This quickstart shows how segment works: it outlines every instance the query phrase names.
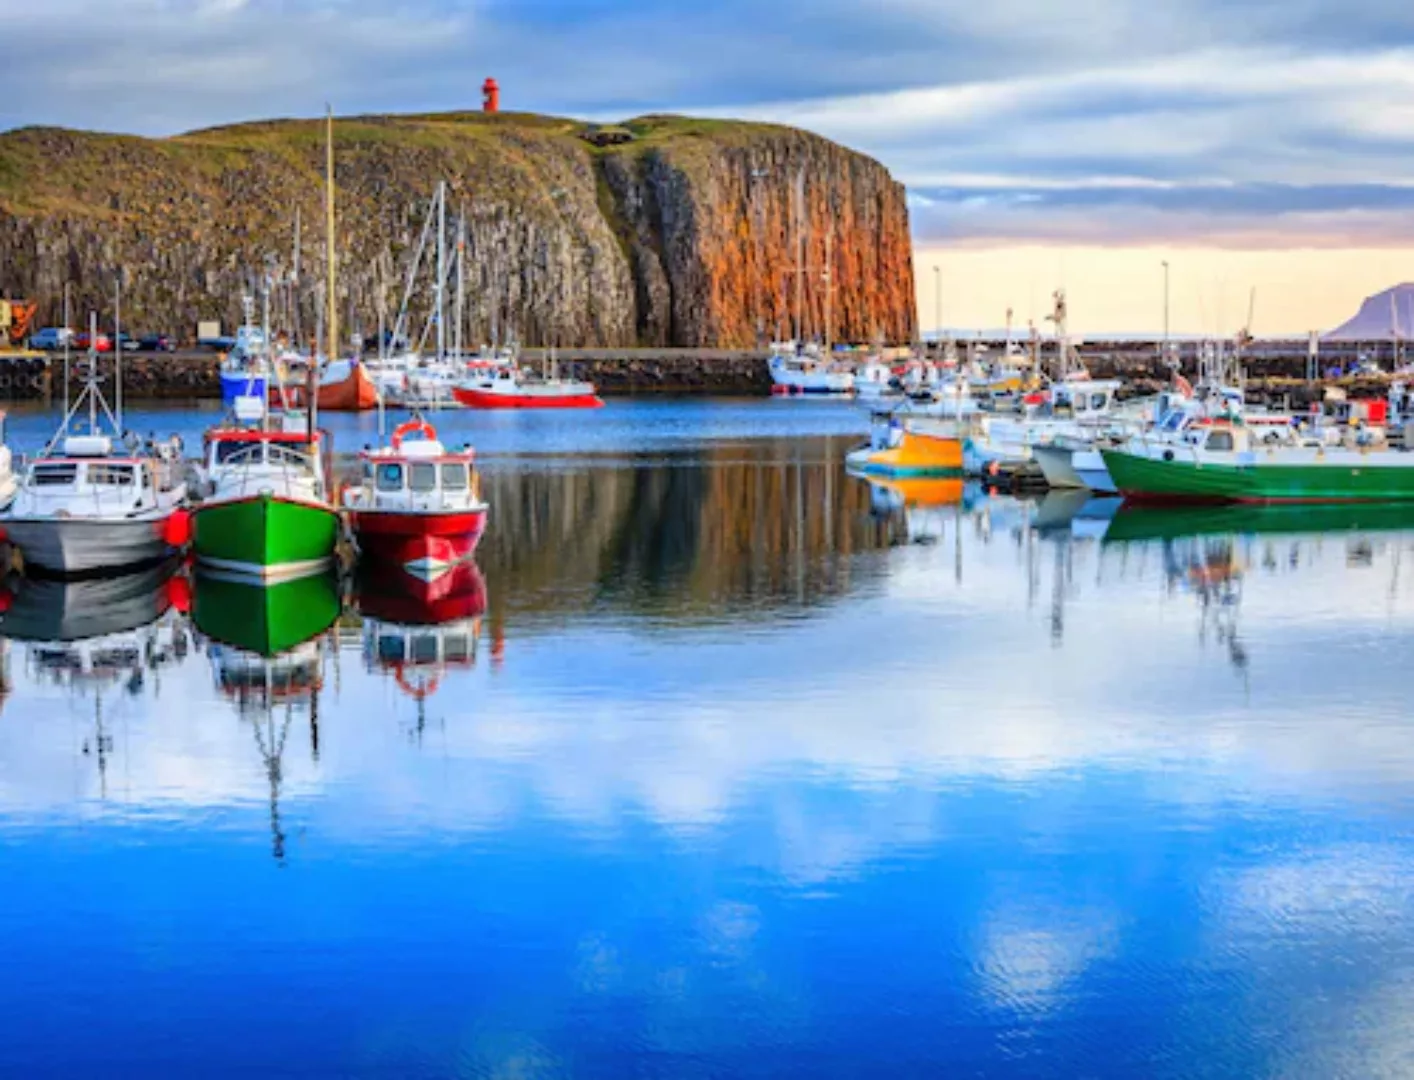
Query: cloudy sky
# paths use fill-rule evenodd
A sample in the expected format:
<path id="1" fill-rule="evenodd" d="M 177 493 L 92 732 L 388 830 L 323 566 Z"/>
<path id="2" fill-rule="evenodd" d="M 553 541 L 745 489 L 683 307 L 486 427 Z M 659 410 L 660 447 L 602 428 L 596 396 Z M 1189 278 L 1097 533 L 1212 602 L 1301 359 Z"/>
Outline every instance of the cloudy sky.
<path id="1" fill-rule="evenodd" d="M 1079 323 L 1116 330 L 1158 325 L 1162 318 L 1162 260 L 1171 261 L 1173 323 L 1189 330 L 1234 329 L 1244 318 L 1250 288 L 1258 288 L 1257 330 L 1270 333 L 1329 325 L 1351 314 L 1365 294 L 1414 276 L 1414 7 L 1394 0 L 1257 2 L 1097 0 L 1077 8 L 1031 0 L 782 0 L 770 5 L 734 0 L 696 6 L 658 0 L 66 0 L 0 0 L 8 40 L 21 42 L 0 73 L 0 127 L 45 122 L 160 134 L 256 116 L 313 114 L 327 98 L 343 112 L 467 107 L 486 73 L 501 79 L 508 107 L 607 118 L 666 110 L 748 116 L 800 124 L 879 156 L 912 191 L 923 322 L 937 322 L 935 283 L 942 283 L 944 323 L 995 326 L 1011 305 L 1021 320 L 1044 311 L 1049 290 L 1064 283 Z"/>

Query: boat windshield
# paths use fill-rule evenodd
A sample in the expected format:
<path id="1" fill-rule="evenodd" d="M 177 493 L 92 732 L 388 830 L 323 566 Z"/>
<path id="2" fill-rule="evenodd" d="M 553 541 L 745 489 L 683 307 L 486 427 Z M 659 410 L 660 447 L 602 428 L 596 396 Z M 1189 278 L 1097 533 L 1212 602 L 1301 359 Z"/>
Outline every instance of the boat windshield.
<path id="1" fill-rule="evenodd" d="M 461 492 L 466 490 L 468 485 L 468 470 L 466 465 L 461 463 L 446 463 L 441 466 L 441 479 L 443 490 L 451 492 Z"/>
<path id="2" fill-rule="evenodd" d="M 86 478 L 91 485 L 106 486 L 131 486 L 135 483 L 134 468 L 129 465 L 116 465 L 99 463 L 87 465 Z"/>
<path id="3" fill-rule="evenodd" d="M 30 478 L 32 484 L 36 486 L 72 486 L 77 479 L 78 465 L 70 463 L 54 464 L 38 464 L 32 467 Z"/>
<path id="4" fill-rule="evenodd" d="M 400 492 L 403 488 L 403 465 L 394 463 L 378 465 L 376 481 L 377 489 L 382 492 Z"/>
<path id="5" fill-rule="evenodd" d="M 415 463 L 410 466 L 410 488 L 414 493 L 425 494 L 435 491 L 437 486 L 437 470 L 435 465 L 428 463 Z"/>

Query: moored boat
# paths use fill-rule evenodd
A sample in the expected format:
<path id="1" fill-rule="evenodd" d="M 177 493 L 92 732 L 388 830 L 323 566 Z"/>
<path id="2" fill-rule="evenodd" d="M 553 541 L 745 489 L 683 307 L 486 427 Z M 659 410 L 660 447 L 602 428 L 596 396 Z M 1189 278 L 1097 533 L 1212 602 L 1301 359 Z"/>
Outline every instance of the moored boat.
<path id="1" fill-rule="evenodd" d="M 194 513 L 193 540 L 197 559 L 207 567 L 264 580 L 285 580 L 318 572 L 328 567 L 335 556 L 340 530 L 339 514 L 330 499 L 326 459 L 328 441 L 324 432 L 308 430 L 307 421 L 299 414 L 286 414 L 281 427 L 224 425 L 206 433 L 202 501 Z"/>
<path id="2" fill-rule="evenodd" d="M 895 413 L 875 415 L 870 442 L 846 455 L 846 464 L 853 471 L 868 475 L 896 477 L 918 477 L 960 475 L 963 467 L 963 445 L 956 422 L 925 417 L 905 417 Z"/>
<path id="3" fill-rule="evenodd" d="M 504 367 L 460 381 L 453 389 L 454 400 L 469 408 L 492 409 L 563 408 L 597 408 L 603 405 L 593 384 L 585 381 L 534 377 L 518 367 Z"/>
<path id="4" fill-rule="evenodd" d="M 1414 455 L 1390 448 L 1381 437 L 1369 432 L 1348 432 L 1342 442 L 1333 445 L 1318 439 L 1304 440 L 1273 430 L 1259 433 L 1238 419 L 1195 427 L 1183 441 L 1132 439 L 1125 446 L 1101 451 L 1110 474 L 1120 492 L 1134 500 L 1189 502 L 1307 503 L 1414 500 Z"/>
<path id="5" fill-rule="evenodd" d="M 792 342 L 774 344 L 767 362 L 773 384 L 772 393 L 780 396 L 803 395 L 848 396 L 855 390 L 855 375 L 844 366 L 830 363 L 815 346 Z"/>
<path id="6" fill-rule="evenodd" d="M 432 579 L 471 557 L 485 527 L 489 507 L 481 498 L 471 450 L 451 451 L 439 441 L 433 426 L 418 418 L 395 429 L 389 446 L 361 454 L 362 472 L 360 483 L 344 490 L 343 503 L 350 513 L 352 531 L 363 554 L 400 566 L 419 578 Z"/>
<path id="7" fill-rule="evenodd" d="M 229 407 L 240 397 L 263 397 L 267 394 L 269 383 L 268 343 L 264 331 L 252 323 L 254 306 L 253 297 L 247 296 L 243 298 L 245 321 L 237 331 L 233 346 L 221 364 L 219 376 L 223 405 Z"/>
<path id="8" fill-rule="evenodd" d="M 370 411 L 378 405 L 379 390 L 363 362 L 356 357 L 331 361 L 320 371 L 316 390 L 318 409 L 326 411 L 359 412 Z"/>

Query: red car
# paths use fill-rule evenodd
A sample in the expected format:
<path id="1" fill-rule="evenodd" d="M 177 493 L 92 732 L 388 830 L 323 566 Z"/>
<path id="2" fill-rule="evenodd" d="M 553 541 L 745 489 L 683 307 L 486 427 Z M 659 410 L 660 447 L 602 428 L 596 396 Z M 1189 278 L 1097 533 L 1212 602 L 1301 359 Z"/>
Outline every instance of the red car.
<path id="1" fill-rule="evenodd" d="M 112 352 L 112 342 L 108 335 L 99 332 L 93 340 L 92 348 L 99 353 Z M 75 336 L 73 347 L 80 351 L 88 350 L 90 346 L 90 335 L 87 331 Z"/>

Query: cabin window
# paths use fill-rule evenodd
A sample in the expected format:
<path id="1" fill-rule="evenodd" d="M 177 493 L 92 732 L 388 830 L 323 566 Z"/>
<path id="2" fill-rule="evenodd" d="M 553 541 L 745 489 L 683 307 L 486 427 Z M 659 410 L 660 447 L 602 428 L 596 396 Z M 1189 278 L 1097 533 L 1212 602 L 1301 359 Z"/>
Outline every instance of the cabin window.
<path id="1" fill-rule="evenodd" d="M 372 481 L 374 477 L 374 468 L 371 462 L 365 461 L 362 465 L 362 477 L 365 482 Z"/>
<path id="2" fill-rule="evenodd" d="M 240 458 L 246 458 L 258 461 L 260 457 L 260 445 L 256 443 L 230 442 L 220 442 L 214 446 L 214 463 L 218 465 L 228 464 Z"/>
<path id="3" fill-rule="evenodd" d="M 399 492 L 403 490 L 403 466 L 399 464 L 380 464 L 377 471 L 377 489 L 382 492 Z"/>
<path id="4" fill-rule="evenodd" d="M 77 466 L 73 464 L 34 465 L 31 475 L 32 483 L 36 486 L 69 486 L 75 482 L 77 475 Z"/>
<path id="5" fill-rule="evenodd" d="M 402 663 L 405 659 L 405 643 L 400 636 L 388 634 L 390 635 L 380 635 L 377 640 L 377 654 L 380 661 L 387 663 Z"/>
<path id="6" fill-rule="evenodd" d="M 466 490 L 468 485 L 468 472 L 466 464 L 456 463 L 441 465 L 441 481 L 443 489 L 450 492 L 461 492 Z"/>
<path id="7" fill-rule="evenodd" d="M 1209 434 L 1206 446 L 1209 451 L 1232 451 L 1234 447 L 1234 440 L 1231 431 L 1214 431 Z"/>
<path id="8" fill-rule="evenodd" d="M 1092 410 L 1101 410 L 1107 405 L 1107 396 L 1102 393 L 1091 394 L 1090 404 Z"/>
<path id="9" fill-rule="evenodd" d="M 88 482 L 94 485 L 131 486 L 134 482 L 133 469 L 129 466 L 120 466 L 101 464 L 90 464 L 87 469 L 86 477 Z"/>
<path id="10" fill-rule="evenodd" d="M 444 642 L 444 657 L 446 661 L 452 663 L 465 662 L 471 659 L 472 653 L 471 640 L 467 635 L 448 635 Z"/>
<path id="11" fill-rule="evenodd" d="M 435 491 L 437 486 L 437 471 L 436 466 L 430 463 L 416 463 L 410 466 L 410 488 L 414 493 L 425 494 Z"/>
<path id="12" fill-rule="evenodd" d="M 310 459 L 303 449 L 285 445 L 272 443 L 267 446 L 268 459 L 271 464 L 287 466 L 304 469 L 310 467 Z"/>
<path id="13" fill-rule="evenodd" d="M 412 663 L 424 665 L 435 663 L 438 659 L 438 643 L 435 635 L 420 635 L 411 640 L 410 659 Z"/>

